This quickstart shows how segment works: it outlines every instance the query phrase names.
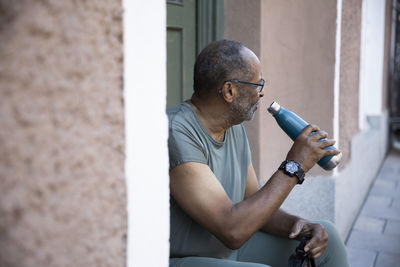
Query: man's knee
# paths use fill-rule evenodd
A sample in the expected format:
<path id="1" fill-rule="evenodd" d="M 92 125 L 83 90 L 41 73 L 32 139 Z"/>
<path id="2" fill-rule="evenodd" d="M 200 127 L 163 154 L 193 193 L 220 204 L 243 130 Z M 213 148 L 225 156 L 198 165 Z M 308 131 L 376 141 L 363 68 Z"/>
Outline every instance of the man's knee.
<path id="1" fill-rule="evenodd" d="M 321 220 L 314 222 L 320 224 L 325 228 L 325 229 L 328 235 L 328 240 L 331 239 L 332 241 L 339 242 L 343 244 L 343 242 L 338 231 L 335 226 L 331 221 L 327 220 Z"/>
<path id="2" fill-rule="evenodd" d="M 322 220 L 314 222 L 321 224 L 325 229 L 328 235 L 328 245 L 323 255 L 317 260 L 317 264 L 321 264 L 321 265 L 325 264 L 329 262 L 326 266 L 348 266 L 346 249 L 343 241 L 341 237 L 334 224 L 327 220 Z"/>

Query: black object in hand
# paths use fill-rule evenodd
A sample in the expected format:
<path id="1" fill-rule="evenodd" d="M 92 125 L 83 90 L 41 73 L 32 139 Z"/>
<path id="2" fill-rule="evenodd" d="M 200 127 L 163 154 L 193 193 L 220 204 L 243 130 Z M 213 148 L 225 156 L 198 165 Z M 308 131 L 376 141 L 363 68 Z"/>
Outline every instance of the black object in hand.
<path id="1" fill-rule="evenodd" d="M 290 257 L 288 261 L 288 267 L 316 267 L 314 259 L 309 256 L 304 250 L 304 246 L 306 245 L 307 241 L 307 239 L 302 239 L 300 243 L 293 254 Z"/>

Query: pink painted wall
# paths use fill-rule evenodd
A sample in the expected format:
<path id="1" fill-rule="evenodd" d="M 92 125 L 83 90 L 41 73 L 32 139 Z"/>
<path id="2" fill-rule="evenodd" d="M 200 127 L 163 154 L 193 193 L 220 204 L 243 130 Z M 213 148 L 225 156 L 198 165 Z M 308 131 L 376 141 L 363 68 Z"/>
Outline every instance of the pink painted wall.
<path id="1" fill-rule="evenodd" d="M 277 101 L 283 106 L 296 112 L 307 121 L 318 125 L 332 136 L 333 132 L 333 96 L 336 30 L 336 1 L 284 1 L 271 0 L 261 1 L 252 1 L 237 0 L 233 1 L 225 1 L 226 26 L 225 37 L 241 41 L 255 52 L 259 56 L 263 66 L 263 75 L 267 82 L 264 99 L 260 108 L 254 120 L 246 125 L 251 145 L 253 160 L 260 182 L 265 182 L 275 171 L 290 149 L 292 142 L 280 129 L 273 118 L 267 113 L 266 109 L 272 101 Z M 310 173 L 311 175 L 322 174 L 329 174 L 316 167 Z"/>
<path id="2" fill-rule="evenodd" d="M 275 121 L 265 110 L 272 101 L 276 101 L 286 108 L 295 112 L 307 121 L 318 125 L 332 136 L 333 132 L 333 95 L 335 56 L 336 12 L 336 1 L 281 1 L 270 0 L 262 2 L 261 39 L 261 57 L 264 75 L 269 82 L 261 109 L 263 118 L 260 125 L 260 145 L 261 149 L 260 160 L 263 164 L 260 170 L 260 181 L 266 181 L 277 168 L 286 155 L 291 146 L 292 142 L 277 125 Z M 314 167 L 308 175 L 325 174 L 319 167 Z"/>
<path id="3" fill-rule="evenodd" d="M 252 50 L 260 57 L 261 39 L 261 0 L 255 0 L 249 1 L 247 0 L 225 0 L 225 23 L 226 27 L 225 32 L 225 38 L 240 41 Z M 257 112 L 253 120 L 245 123 L 246 130 L 249 140 L 252 153 L 252 162 L 257 173 L 260 173 L 261 164 L 260 161 L 260 156 L 261 152 L 260 147 L 260 125 L 264 114 Z"/>
<path id="4" fill-rule="evenodd" d="M 360 72 L 361 26 L 362 4 L 362 0 L 342 0 L 342 19 L 341 50 L 340 83 L 339 112 L 339 140 L 340 148 L 344 151 L 339 169 L 343 169 L 347 164 L 351 157 L 351 140 L 355 134 L 359 132 L 359 86 Z"/>

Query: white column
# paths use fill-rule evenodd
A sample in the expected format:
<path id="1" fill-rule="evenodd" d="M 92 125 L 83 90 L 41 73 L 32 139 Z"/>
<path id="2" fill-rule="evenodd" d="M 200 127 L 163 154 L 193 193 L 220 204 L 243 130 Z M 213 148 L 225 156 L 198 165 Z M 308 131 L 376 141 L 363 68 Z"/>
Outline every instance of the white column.
<path id="1" fill-rule="evenodd" d="M 382 85 L 383 73 L 384 51 L 384 38 L 385 16 L 385 0 L 363 0 L 362 13 L 361 56 L 360 73 L 359 116 L 359 120 L 361 130 L 368 130 L 369 127 L 366 121 L 366 115 L 380 115 L 382 112 Z"/>
<path id="2" fill-rule="evenodd" d="M 334 105 L 333 128 L 333 137 L 336 141 L 335 146 L 340 148 L 339 139 L 339 111 L 340 107 L 339 103 L 340 91 L 340 74 L 341 52 L 341 32 L 342 10 L 342 0 L 337 0 L 337 8 L 336 29 L 336 33 L 335 64 L 335 68 L 334 91 Z M 336 175 L 339 168 L 335 168 L 333 174 Z"/>
<path id="3" fill-rule="evenodd" d="M 125 172 L 127 181 L 128 223 L 127 252 L 127 266 L 168 266 L 169 250 L 169 189 L 168 166 L 168 150 L 167 146 L 168 130 L 167 118 L 165 113 L 166 107 L 166 6 L 165 1 L 153 0 L 144 1 L 134 0 L 123 0 L 124 10 L 124 94 L 126 151 Z"/>

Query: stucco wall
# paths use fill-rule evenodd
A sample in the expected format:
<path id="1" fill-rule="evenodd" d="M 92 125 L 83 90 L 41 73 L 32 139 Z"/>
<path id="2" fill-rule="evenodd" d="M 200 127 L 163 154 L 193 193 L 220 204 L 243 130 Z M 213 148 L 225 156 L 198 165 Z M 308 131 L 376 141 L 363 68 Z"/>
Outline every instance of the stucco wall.
<path id="1" fill-rule="evenodd" d="M 263 76 L 268 82 L 263 100 L 252 129 L 247 128 L 250 137 L 259 138 L 252 140 L 258 154 L 258 175 L 261 183 L 265 182 L 277 168 L 293 143 L 282 131 L 271 116 L 266 111 L 266 107 L 273 101 L 277 101 L 283 106 L 294 111 L 309 122 L 317 124 L 333 136 L 335 53 L 337 17 L 337 1 L 290 1 L 266 0 L 261 2 L 260 41 L 260 50 L 259 54 L 263 67 Z M 284 209 L 308 219 L 328 219 L 334 221 L 343 238 L 347 236 L 356 215 L 363 203 L 364 198 L 386 153 L 387 131 L 387 111 L 368 118 L 369 131 L 360 131 L 360 57 L 362 41 L 362 0 L 342 0 L 340 54 L 339 107 L 339 145 L 344 154 L 336 176 L 316 166 L 306 175 L 313 179 L 307 179 L 304 185 L 295 188 L 283 204 Z M 242 17 L 248 16 L 248 10 L 241 5 L 237 5 L 236 16 L 228 17 L 226 25 L 230 38 L 240 40 L 248 45 L 252 44 L 248 41 L 250 29 L 238 31 Z M 383 67 L 387 67 L 389 22 L 386 16 L 385 53 Z M 382 102 L 386 97 L 386 81 L 383 81 Z M 391 13 L 387 2 L 386 14 Z M 383 80 L 387 78 L 384 68 Z M 381 110 L 387 109 L 384 102 Z"/>
<path id="2" fill-rule="evenodd" d="M 378 172 L 385 157 L 387 149 L 388 131 L 388 112 L 385 112 L 378 116 L 369 116 L 370 131 L 360 131 L 352 138 L 351 145 L 352 157 L 345 168 L 335 177 L 335 196 L 332 200 L 334 207 L 334 221 L 337 228 L 343 239 L 346 238 L 356 218 L 358 213 L 364 204 L 365 198 Z"/>
<path id="3" fill-rule="evenodd" d="M 339 145 L 342 152 L 342 160 L 338 168 L 342 170 L 351 158 L 351 141 L 353 137 L 359 130 L 359 120 L 358 116 L 359 106 L 359 90 L 360 66 L 361 30 L 362 0 L 342 0 L 342 16 L 341 39 L 341 50 L 340 81 L 339 108 Z"/>
<path id="4" fill-rule="evenodd" d="M 260 145 L 262 166 L 260 172 L 261 181 L 266 181 L 277 168 L 286 155 L 293 142 L 283 132 L 272 117 L 266 113 L 266 108 L 272 101 L 276 101 L 285 107 L 295 112 L 309 122 L 316 124 L 333 136 L 333 96 L 335 56 L 336 16 L 336 1 L 288 1 L 266 0 L 261 3 L 261 59 L 263 63 L 263 74 L 269 82 L 260 110 L 262 118 L 260 125 Z M 309 176 L 320 174 L 328 174 L 317 166 L 310 171 Z"/>
<path id="5" fill-rule="evenodd" d="M 225 0 L 224 4 L 225 6 L 225 29 L 224 38 L 240 41 L 248 47 L 260 58 L 261 34 L 261 4 L 260 0 L 255 0 L 251 1 L 245 0 Z M 248 137 L 252 154 L 252 162 L 257 174 L 259 174 L 261 165 L 260 160 L 261 151 L 259 143 L 260 143 L 260 127 L 261 121 L 264 117 L 262 110 L 255 113 L 254 120 L 244 123 Z M 267 89 L 268 85 L 264 88 Z"/>
<path id="6" fill-rule="evenodd" d="M 225 27 L 224 38 L 231 39 L 239 41 L 243 43 L 259 56 L 260 56 L 260 45 L 261 37 L 260 32 L 261 4 L 260 0 L 249 1 L 245 0 L 224 0 L 225 16 Z"/>
<path id="7" fill-rule="evenodd" d="M 124 266 L 126 244 L 126 205 L 124 171 L 124 126 L 122 92 L 122 9 L 120 1 L 24 1 L 0 0 L 0 179 L 0 266 Z"/>

